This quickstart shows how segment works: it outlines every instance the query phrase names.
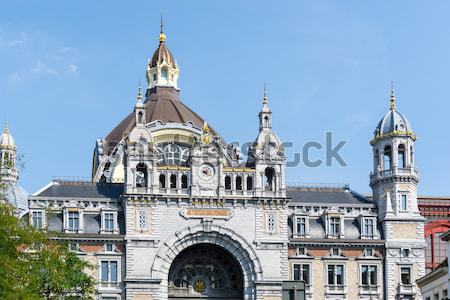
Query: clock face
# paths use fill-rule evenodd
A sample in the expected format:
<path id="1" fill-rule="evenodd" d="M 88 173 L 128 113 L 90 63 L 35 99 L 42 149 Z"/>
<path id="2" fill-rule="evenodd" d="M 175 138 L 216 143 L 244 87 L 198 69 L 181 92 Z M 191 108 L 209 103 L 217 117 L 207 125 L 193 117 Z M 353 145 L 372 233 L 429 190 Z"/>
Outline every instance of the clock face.
<path id="1" fill-rule="evenodd" d="M 215 170 L 214 169 L 211 165 L 205 164 L 201 165 L 198 172 L 198 175 L 202 180 L 209 181 L 213 179 L 214 177 Z"/>

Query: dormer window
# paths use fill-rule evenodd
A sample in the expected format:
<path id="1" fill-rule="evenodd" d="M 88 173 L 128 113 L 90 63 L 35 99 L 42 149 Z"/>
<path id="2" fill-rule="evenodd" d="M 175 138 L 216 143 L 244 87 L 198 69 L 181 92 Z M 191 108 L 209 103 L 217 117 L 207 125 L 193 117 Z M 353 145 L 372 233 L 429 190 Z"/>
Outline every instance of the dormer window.
<path id="1" fill-rule="evenodd" d="M 83 214 L 81 209 L 77 208 L 66 208 L 64 212 L 64 231 L 70 233 L 81 233 L 83 230 Z"/>
<path id="2" fill-rule="evenodd" d="M 113 234 L 118 233 L 117 217 L 117 213 L 116 211 L 108 210 L 104 210 L 106 211 L 102 211 L 102 226 L 101 233 Z"/>
<path id="3" fill-rule="evenodd" d="M 370 217 L 363 217 L 360 219 L 361 225 L 361 237 L 364 238 L 373 238 L 375 235 L 375 230 L 376 218 L 374 217 L 368 216 Z"/>
<path id="4" fill-rule="evenodd" d="M 309 217 L 306 215 L 294 215 L 293 219 L 294 223 L 294 227 L 293 230 L 294 236 L 299 237 L 307 237 L 309 233 Z"/>
<path id="5" fill-rule="evenodd" d="M 341 212 L 329 212 L 325 217 L 325 222 L 327 238 L 343 238 L 344 236 L 343 232 L 345 231 L 343 229 L 344 225 L 344 218 Z"/>
<path id="6" fill-rule="evenodd" d="M 339 236 L 341 231 L 340 226 L 340 218 L 336 217 L 331 217 L 330 220 L 330 229 L 329 234 L 333 236 Z"/>
<path id="7" fill-rule="evenodd" d="M 40 229 L 44 228 L 44 212 L 42 211 L 32 211 L 31 214 L 31 225 L 36 228 Z"/>

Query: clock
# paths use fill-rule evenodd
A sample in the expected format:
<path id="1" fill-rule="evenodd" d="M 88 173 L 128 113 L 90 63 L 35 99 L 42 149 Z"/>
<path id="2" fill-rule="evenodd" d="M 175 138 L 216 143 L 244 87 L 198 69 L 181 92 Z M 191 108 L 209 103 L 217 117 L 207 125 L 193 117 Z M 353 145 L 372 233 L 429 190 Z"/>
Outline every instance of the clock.
<path id="1" fill-rule="evenodd" d="M 199 178 L 205 181 L 211 181 L 214 177 L 215 171 L 213 167 L 211 165 L 207 164 L 202 164 L 204 165 L 201 165 L 198 171 L 198 174 Z"/>

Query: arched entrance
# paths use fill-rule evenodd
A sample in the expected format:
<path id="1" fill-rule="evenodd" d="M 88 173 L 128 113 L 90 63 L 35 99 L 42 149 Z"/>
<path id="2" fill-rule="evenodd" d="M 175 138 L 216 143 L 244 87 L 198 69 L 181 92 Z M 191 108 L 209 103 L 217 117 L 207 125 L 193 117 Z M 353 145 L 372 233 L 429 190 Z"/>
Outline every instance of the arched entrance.
<path id="1" fill-rule="evenodd" d="M 171 266 L 169 273 L 169 278 L 168 289 L 169 299 L 216 299 L 239 300 L 243 299 L 243 277 L 241 268 L 235 258 L 227 251 L 219 246 L 208 244 L 199 244 L 189 247 L 178 254 Z"/>

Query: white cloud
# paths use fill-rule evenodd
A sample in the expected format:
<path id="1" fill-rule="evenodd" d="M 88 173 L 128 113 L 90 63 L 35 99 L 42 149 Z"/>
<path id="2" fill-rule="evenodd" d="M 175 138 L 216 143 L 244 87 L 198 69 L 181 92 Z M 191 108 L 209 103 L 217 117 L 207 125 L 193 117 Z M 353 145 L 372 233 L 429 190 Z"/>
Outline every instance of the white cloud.
<path id="1" fill-rule="evenodd" d="M 75 64 L 69 64 L 68 67 L 70 72 L 73 73 L 77 73 L 78 71 L 78 66 Z"/>
<path id="2" fill-rule="evenodd" d="M 12 47 L 24 45 L 28 40 L 28 34 L 27 34 L 23 32 L 21 33 L 20 33 L 18 37 L 10 40 L 5 39 L 0 37 L 0 47 Z"/>
<path id="3" fill-rule="evenodd" d="M 59 72 L 47 66 L 47 65 L 40 61 L 39 60 L 31 70 L 31 72 L 38 74 L 57 75 L 59 75 Z"/>

